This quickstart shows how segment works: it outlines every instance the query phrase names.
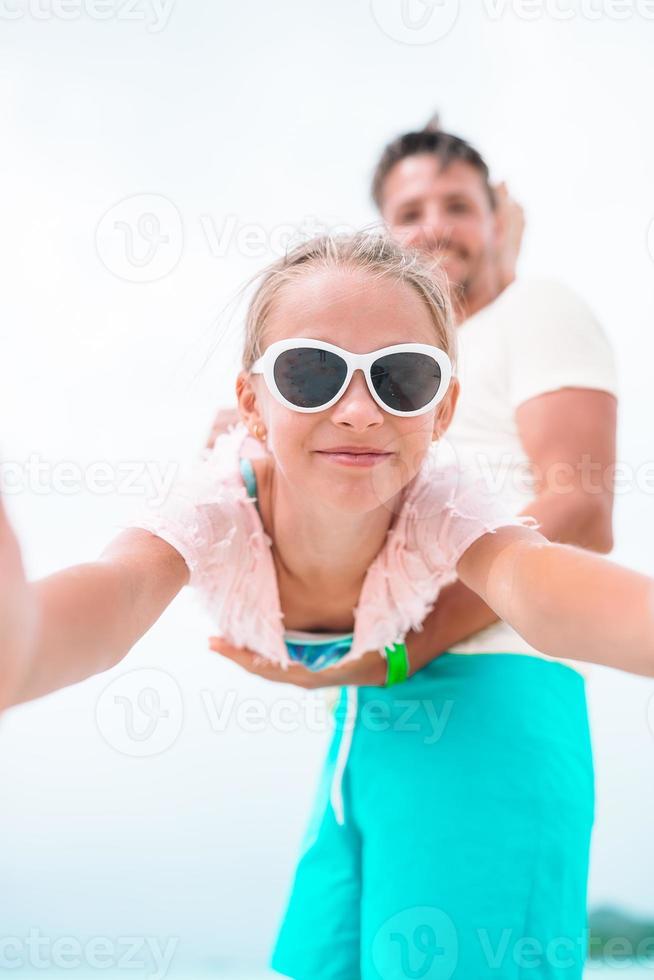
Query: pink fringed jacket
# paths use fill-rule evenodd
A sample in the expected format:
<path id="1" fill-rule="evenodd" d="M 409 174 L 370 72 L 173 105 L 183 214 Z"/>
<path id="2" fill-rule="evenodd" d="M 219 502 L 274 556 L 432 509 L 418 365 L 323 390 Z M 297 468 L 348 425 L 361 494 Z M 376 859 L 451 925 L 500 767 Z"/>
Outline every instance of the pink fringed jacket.
<path id="1" fill-rule="evenodd" d="M 129 524 L 145 529 L 167 541 L 184 559 L 190 571 L 190 585 L 198 590 L 214 622 L 217 634 L 238 646 L 243 646 L 284 665 L 289 662 L 270 538 L 264 530 L 253 498 L 249 497 L 239 469 L 239 456 L 246 455 L 247 429 L 239 424 L 220 437 L 187 477 L 179 481 L 160 510 L 145 511 Z M 380 551 L 369 567 L 354 615 L 354 635 L 350 657 L 389 645 L 413 629 L 420 629 L 441 588 L 455 579 L 458 559 L 477 538 L 502 526 L 534 524 L 533 518 L 516 518 L 478 481 L 470 481 L 457 467 L 436 465 L 437 444 L 433 444 L 417 476 L 403 489 L 401 507 Z"/>

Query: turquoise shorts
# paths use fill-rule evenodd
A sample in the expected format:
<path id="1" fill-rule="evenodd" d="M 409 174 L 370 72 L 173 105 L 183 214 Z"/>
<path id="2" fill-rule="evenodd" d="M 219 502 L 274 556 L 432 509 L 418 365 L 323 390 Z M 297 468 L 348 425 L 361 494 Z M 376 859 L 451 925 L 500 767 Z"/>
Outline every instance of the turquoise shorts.
<path id="1" fill-rule="evenodd" d="M 589 847 L 594 808 L 593 769 L 583 676 L 566 665 L 522 654 L 445 654 L 395 688 L 343 689 L 335 713 L 335 729 L 272 962 L 273 969 L 294 980 L 486 980 L 581 980 L 587 945 L 586 900 Z M 341 819 L 334 805 L 336 780 L 342 803 Z M 352 715 L 352 692 L 359 696 Z M 354 726 L 345 723 L 347 707 Z"/>

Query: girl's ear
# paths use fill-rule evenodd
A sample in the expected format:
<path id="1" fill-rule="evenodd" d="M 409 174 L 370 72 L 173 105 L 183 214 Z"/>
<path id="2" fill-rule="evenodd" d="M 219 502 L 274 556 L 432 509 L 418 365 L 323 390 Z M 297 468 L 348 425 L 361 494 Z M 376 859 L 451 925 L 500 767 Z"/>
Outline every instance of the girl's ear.
<path id="1" fill-rule="evenodd" d="M 458 378 L 452 377 L 447 394 L 439 406 L 434 419 L 434 423 L 432 441 L 440 439 L 447 430 L 452 420 L 457 403 L 460 391 L 460 384 Z"/>
<path id="2" fill-rule="evenodd" d="M 249 431 L 254 434 L 258 425 L 260 429 L 266 429 L 260 412 L 252 376 L 248 371 L 241 371 L 237 377 L 236 386 L 236 393 L 239 413 L 242 421 Z"/>

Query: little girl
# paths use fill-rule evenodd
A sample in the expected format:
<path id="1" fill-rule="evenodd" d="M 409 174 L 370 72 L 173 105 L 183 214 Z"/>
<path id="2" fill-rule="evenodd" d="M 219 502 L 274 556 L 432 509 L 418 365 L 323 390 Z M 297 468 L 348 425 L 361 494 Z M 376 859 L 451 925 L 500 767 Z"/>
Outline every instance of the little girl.
<path id="1" fill-rule="evenodd" d="M 654 581 L 571 547 L 551 544 L 457 470 L 438 467 L 437 443 L 450 421 L 457 401 L 454 330 L 445 290 L 416 256 L 381 238 L 359 235 L 336 239 L 321 238 L 299 247 L 265 272 L 248 311 L 243 367 L 236 385 L 242 424 L 220 438 L 190 479 L 180 483 L 161 511 L 122 531 L 97 561 L 60 571 L 30 588 L 41 622 L 27 654 L 19 691 L 4 690 L 4 703 L 30 699 L 118 664 L 187 582 L 199 588 L 225 641 L 289 666 L 296 659 L 316 668 L 378 649 L 387 659 L 387 687 L 346 689 L 337 708 L 334 737 L 274 960 L 275 969 L 298 980 L 421 977 L 475 979 L 520 977 L 524 941 L 541 946 L 542 965 L 531 977 L 581 977 L 585 905 L 577 870 L 586 863 L 593 791 L 588 782 L 589 741 L 581 675 L 555 658 L 570 657 L 654 675 Z M 544 655 L 444 655 L 409 678 L 408 631 L 419 629 L 442 587 L 457 575 Z M 240 452 L 249 433 L 265 445 L 266 452 L 246 464 Z M 551 746 L 547 765 L 533 765 L 544 737 Z M 483 742 L 476 735 L 480 718 L 490 718 Z"/>

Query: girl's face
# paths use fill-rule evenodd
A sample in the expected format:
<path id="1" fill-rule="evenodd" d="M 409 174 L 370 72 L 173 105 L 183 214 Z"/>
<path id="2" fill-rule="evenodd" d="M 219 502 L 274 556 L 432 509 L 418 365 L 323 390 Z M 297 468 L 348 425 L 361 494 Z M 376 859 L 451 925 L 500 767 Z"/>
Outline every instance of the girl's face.
<path id="1" fill-rule="evenodd" d="M 446 397 L 430 413 L 405 419 L 384 411 L 371 396 L 361 371 L 355 371 L 348 388 L 332 408 L 316 413 L 298 413 L 282 405 L 269 393 L 262 375 L 240 374 L 237 390 L 242 418 L 251 430 L 258 423 L 267 433 L 266 442 L 279 476 L 311 498 L 344 513 L 366 513 L 389 503 L 418 472 L 432 441 L 448 428 L 458 394 L 458 382 L 453 379 Z M 425 303 L 412 286 L 369 275 L 364 270 L 317 269 L 284 286 L 274 301 L 261 347 L 262 353 L 273 341 L 298 337 L 325 341 L 356 353 L 365 353 L 398 343 L 425 343 L 438 346 L 436 331 Z M 347 448 L 371 450 L 362 465 L 362 458 L 333 450 Z"/>

